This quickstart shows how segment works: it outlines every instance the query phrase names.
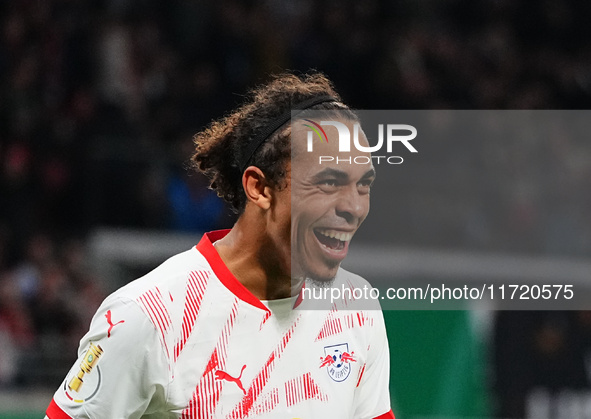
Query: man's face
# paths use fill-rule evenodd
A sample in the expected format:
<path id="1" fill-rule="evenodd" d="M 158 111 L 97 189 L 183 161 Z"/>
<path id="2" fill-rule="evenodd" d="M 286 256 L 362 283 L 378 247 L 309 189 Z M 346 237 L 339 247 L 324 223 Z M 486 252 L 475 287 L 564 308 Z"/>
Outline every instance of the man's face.
<path id="1" fill-rule="evenodd" d="M 320 281 L 327 281 L 334 278 L 341 263 L 347 255 L 350 240 L 369 212 L 369 197 L 370 187 L 375 177 L 375 173 L 369 153 L 360 152 L 351 144 L 352 152 L 338 152 L 338 133 L 336 128 L 331 126 L 323 126 L 328 138 L 328 142 L 323 142 L 314 137 L 313 152 L 307 152 L 307 135 L 308 129 L 299 121 L 292 126 L 291 202 L 291 237 L 292 275 L 296 278 L 310 278 Z M 333 161 L 319 163 L 319 156 L 328 156 L 335 157 Z M 340 120 L 353 133 L 353 121 Z M 368 145 L 365 135 L 360 131 L 359 140 L 362 145 Z M 357 164 L 352 161 L 359 156 L 365 156 L 357 159 L 363 164 Z"/>

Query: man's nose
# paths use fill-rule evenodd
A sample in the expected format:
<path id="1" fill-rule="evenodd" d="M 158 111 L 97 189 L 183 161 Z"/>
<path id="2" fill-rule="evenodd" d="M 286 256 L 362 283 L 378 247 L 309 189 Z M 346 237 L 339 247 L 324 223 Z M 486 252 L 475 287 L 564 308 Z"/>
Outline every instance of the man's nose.
<path id="1" fill-rule="evenodd" d="M 344 188 L 340 191 L 336 206 L 336 214 L 346 219 L 348 223 L 355 224 L 364 219 L 369 209 L 369 195 L 360 193 L 355 184 L 350 187 Z"/>

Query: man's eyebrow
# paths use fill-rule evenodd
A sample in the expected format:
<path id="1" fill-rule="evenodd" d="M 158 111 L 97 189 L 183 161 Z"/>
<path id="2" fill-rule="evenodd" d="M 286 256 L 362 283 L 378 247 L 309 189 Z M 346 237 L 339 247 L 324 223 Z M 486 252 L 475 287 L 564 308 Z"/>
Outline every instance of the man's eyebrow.
<path id="1" fill-rule="evenodd" d="M 313 181 L 321 180 L 329 177 L 333 177 L 342 180 L 349 180 L 349 175 L 347 172 L 332 168 L 326 168 L 321 171 L 317 173 L 313 176 Z M 376 172 L 374 168 L 370 168 L 362 177 L 362 179 L 370 178 L 376 176 Z"/>
<path id="2" fill-rule="evenodd" d="M 328 177 L 333 177 L 344 180 L 348 179 L 349 177 L 347 173 L 343 171 L 331 168 L 325 168 L 313 176 L 313 180 L 320 180 L 324 179 Z"/>

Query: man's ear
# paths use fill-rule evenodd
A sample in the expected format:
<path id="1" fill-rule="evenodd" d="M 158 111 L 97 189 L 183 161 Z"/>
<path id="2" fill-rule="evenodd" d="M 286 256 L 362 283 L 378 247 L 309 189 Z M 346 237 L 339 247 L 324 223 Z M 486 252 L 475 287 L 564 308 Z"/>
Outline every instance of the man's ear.
<path id="1" fill-rule="evenodd" d="M 263 172 L 257 166 L 250 166 L 244 170 L 242 177 L 242 184 L 248 201 L 253 203 L 262 209 L 269 209 L 271 205 L 271 188 Z"/>

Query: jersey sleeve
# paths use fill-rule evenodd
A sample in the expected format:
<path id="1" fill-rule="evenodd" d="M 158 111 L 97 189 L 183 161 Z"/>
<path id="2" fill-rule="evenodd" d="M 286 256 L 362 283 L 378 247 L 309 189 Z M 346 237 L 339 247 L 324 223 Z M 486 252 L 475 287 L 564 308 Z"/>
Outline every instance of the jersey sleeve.
<path id="1" fill-rule="evenodd" d="M 390 404 L 389 381 L 390 371 L 388 342 L 385 327 L 383 316 L 381 311 L 375 311 L 375 321 L 370 342 L 367 361 L 357 387 L 355 396 L 356 404 L 355 419 L 394 419 Z"/>
<path id="2" fill-rule="evenodd" d="M 166 392 L 169 379 L 168 361 L 156 329 L 138 305 L 134 301 L 111 296 L 105 300 L 93 318 L 89 332 L 82 338 L 78 351 L 78 359 L 55 394 L 46 412 L 49 419 L 81 418 L 139 418 L 144 414 L 158 411 L 166 402 Z"/>

